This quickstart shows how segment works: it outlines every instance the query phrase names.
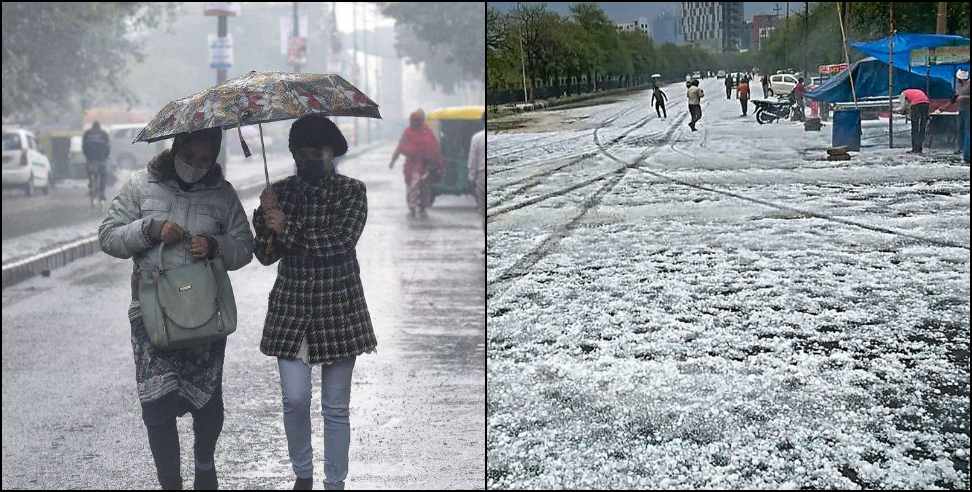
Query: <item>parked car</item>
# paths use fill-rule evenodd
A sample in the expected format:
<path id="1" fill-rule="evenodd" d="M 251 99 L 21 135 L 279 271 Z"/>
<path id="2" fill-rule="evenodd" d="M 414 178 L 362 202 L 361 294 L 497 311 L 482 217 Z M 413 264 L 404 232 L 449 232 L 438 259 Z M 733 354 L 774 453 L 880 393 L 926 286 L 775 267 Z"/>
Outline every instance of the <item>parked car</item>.
<path id="1" fill-rule="evenodd" d="M 28 196 L 33 195 L 35 188 L 41 188 L 47 195 L 51 186 L 51 167 L 48 157 L 39 150 L 35 137 L 32 132 L 21 128 L 13 127 L 2 127 L 2 188 L 22 188 Z"/>
<path id="2" fill-rule="evenodd" d="M 716 75 L 717 79 L 723 79 L 726 77 L 726 73 L 725 70 L 719 70 Z"/>
<path id="3" fill-rule="evenodd" d="M 798 79 L 794 75 L 788 74 L 775 74 L 770 77 L 770 90 L 774 96 L 780 97 L 788 95 L 798 83 Z"/>
<path id="4" fill-rule="evenodd" d="M 693 78 L 701 80 L 702 78 L 702 76 L 700 71 L 695 71 L 693 74 Z"/>

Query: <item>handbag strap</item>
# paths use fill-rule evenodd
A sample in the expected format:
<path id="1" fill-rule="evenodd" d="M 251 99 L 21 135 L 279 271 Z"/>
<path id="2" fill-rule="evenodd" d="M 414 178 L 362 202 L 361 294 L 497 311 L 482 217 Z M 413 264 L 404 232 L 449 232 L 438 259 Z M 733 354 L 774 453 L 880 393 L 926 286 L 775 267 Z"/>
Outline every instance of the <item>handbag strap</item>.
<path id="1" fill-rule="evenodd" d="M 207 256 L 204 260 L 216 287 L 216 292 L 214 302 L 216 308 L 211 316 L 204 322 L 199 325 L 186 328 L 197 328 L 210 322 L 213 318 L 219 314 L 222 308 L 221 301 L 222 290 L 221 283 L 217 277 L 213 263 Z M 165 241 L 160 243 L 158 251 L 158 258 L 159 256 L 158 266 L 155 273 L 154 278 L 156 284 L 155 295 L 160 310 L 163 317 L 168 317 L 166 313 L 166 309 L 159 296 L 160 287 L 166 272 L 163 261 L 163 250 L 165 246 Z M 191 238 L 192 236 L 186 231 L 184 238 Z"/>

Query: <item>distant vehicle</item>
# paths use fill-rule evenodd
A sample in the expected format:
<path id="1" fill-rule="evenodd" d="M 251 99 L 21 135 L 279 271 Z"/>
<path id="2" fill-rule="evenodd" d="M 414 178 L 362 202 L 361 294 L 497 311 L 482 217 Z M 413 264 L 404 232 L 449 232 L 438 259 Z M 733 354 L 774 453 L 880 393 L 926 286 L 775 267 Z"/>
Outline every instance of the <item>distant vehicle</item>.
<path id="1" fill-rule="evenodd" d="M 48 157 L 39 150 L 33 133 L 24 129 L 15 127 L 2 127 L 2 184 L 3 188 L 18 187 L 24 189 L 26 195 L 32 196 L 36 187 L 42 188 L 45 194 L 49 193 L 51 185 L 51 167 Z"/>
<path id="2" fill-rule="evenodd" d="M 691 74 L 686 74 L 685 78 L 686 82 L 691 82 L 689 81 L 693 80 L 693 75 Z"/>
<path id="3" fill-rule="evenodd" d="M 132 142 L 142 130 L 147 123 L 123 124 L 110 125 L 107 129 L 110 139 L 110 152 L 109 159 L 113 161 L 118 168 L 134 169 L 145 166 L 155 154 L 154 150 L 156 145 L 141 142 L 133 144 Z"/>
<path id="4" fill-rule="evenodd" d="M 701 72 L 697 71 L 696 70 L 693 74 L 693 77 L 697 79 L 702 79 L 702 77 Z"/>
<path id="5" fill-rule="evenodd" d="M 726 77 L 726 73 L 725 70 L 719 70 L 717 73 L 717 79 L 723 79 Z"/>
<path id="6" fill-rule="evenodd" d="M 813 89 L 821 85 L 831 77 L 824 76 L 818 76 L 816 77 L 811 77 L 810 83 L 807 87 L 808 91 Z"/>
<path id="7" fill-rule="evenodd" d="M 788 95 L 798 83 L 798 79 L 794 76 L 790 74 L 775 74 L 770 77 L 770 89 L 772 94 L 778 97 Z"/>

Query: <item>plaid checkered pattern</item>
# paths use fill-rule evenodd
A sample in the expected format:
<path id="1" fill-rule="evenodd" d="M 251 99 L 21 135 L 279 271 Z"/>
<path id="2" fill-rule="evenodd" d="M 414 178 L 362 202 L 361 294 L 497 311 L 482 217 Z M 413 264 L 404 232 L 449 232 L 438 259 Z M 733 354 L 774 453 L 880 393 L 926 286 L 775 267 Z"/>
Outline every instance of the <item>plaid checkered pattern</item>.
<path id="1" fill-rule="evenodd" d="M 269 296 L 269 305 L 260 349 L 266 355 L 292 359 L 297 359 L 303 336 L 307 336 L 309 361 L 315 364 L 347 358 L 374 351 L 377 345 L 360 277 L 355 247 L 367 219 L 366 187 L 361 181 L 333 173 L 318 186 L 310 185 L 295 175 L 271 186 L 286 217 L 286 225 L 282 233 L 274 234 L 266 225 L 261 207 L 254 212 L 255 242 L 255 255 L 262 264 L 269 265 L 279 260 L 278 277 Z"/>

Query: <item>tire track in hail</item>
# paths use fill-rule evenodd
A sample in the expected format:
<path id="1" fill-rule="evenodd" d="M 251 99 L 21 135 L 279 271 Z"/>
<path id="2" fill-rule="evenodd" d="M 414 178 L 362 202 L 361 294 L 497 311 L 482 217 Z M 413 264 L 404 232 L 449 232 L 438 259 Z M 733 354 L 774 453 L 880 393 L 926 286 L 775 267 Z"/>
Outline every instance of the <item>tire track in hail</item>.
<path id="1" fill-rule="evenodd" d="M 624 164 L 620 167 L 596 177 L 559 191 L 556 197 L 604 179 L 610 178 L 583 202 L 578 213 L 567 222 L 559 226 L 538 245 L 518 259 L 515 263 L 508 267 L 493 280 L 487 282 L 487 301 L 507 290 L 514 280 L 523 276 L 542 259 L 554 251 L 563 239 L 570 235 L 591 209 L 599 205 L 604 196 L 611 192 L 626 175 L 628 170 L 638 165 L 651 155 L 659 150 L 673 136 L 687 116 L 684 112 L 664 133 L 661 140 L 654 146 L 647 148 L 633 163 L 626 163 L 612 154 L 600 142 L 595 132 L 595 140 L 601 152 L 614 161 Z M 535 203 L 542 200 L 530 200 Z M 546 196 L 545 200 L 553 196 Z M 525 204 L 517 208 L 523 208 Z"/>
<path id="2" fill-rule="evenodd" d="M 529 190 L 541 183 L 541 179 L 588 159 L 604 151 L 604 147 L 599 140 L 598 131 L 620 118 L 620 114 L 603 122 L 594 131 L 593 137 L 598 148 L 598 152 L 586 152 L 572 159 L 565 163 L 504 184 L 499 190 L 505 190 L 511 187 L 526 183 L 525 185 L 504 193 L 502 197 L 486 205 L 487 209 L 492 208 L 492 213 L 488 212 L 487 217 L 498 216 L 521 207 L 515 207 L 508 209 L 496 209 L 501 204 L 510 198 Z M 613 146 L 625 138 L 631 133 L 641 128 L 654 119 L 649 111 L 647 116 L 630 126 L 620 135 L 613 138 L 608 142 L 608 146 Z M 614 170 L 558 191 L 550 196 L 544 195 L 544 199 L 559 196 L 560 192 L 568 192 L 600 180 L 617 171 Z M 663 130 L 645 136 L 650 139 L 664 133 Z M 538 202 L 528 200 L 527 205 Z M 681 102 L 684 96 L 673 102 Z M 636 106 L 625 112 L 638 108 Z M 551 161 L 563 159 L 560 157 Z"/>

